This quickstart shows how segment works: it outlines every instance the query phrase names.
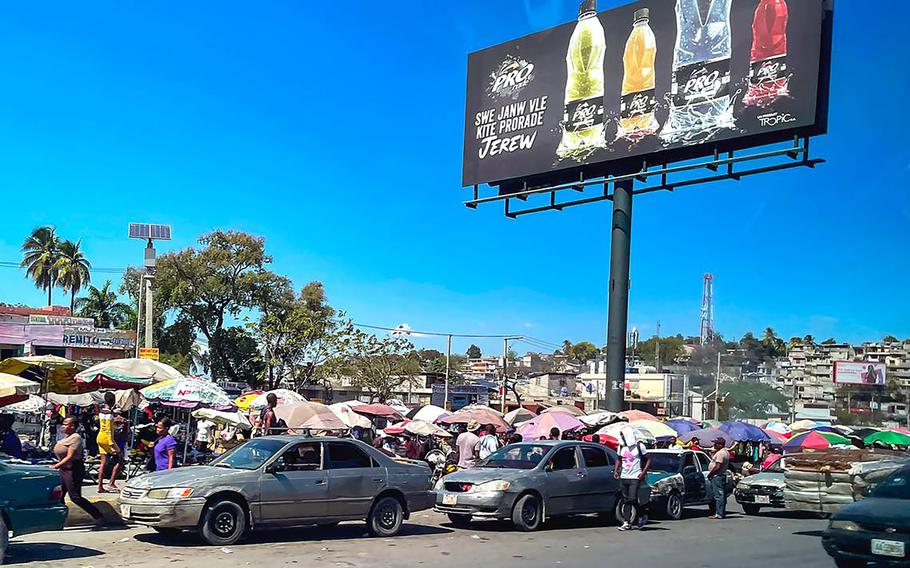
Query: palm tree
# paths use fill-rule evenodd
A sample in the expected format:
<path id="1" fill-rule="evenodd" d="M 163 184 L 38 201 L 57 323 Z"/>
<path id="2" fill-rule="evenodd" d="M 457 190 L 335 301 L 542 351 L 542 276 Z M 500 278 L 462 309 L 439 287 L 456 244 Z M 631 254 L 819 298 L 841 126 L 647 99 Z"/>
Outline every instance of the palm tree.
<path id="1" fill-rule="evenodd" d="M 111 328 L 119 326 L 129 315 L 131 308 L 127 305 L 118 301 L 118 295 L 111 289 L 111 281 L 107 280 L 100 289 L 94 286 L 89 286 L 86 296 L 76 300 L 75 306 L 79 311 L 78 315 L 82 317 L 90 317 L 94 319 L 97 327 L 102 328 Z"/>
<path id="2" fill-rule="evenodd" d="M 24 258 L 20 264 L 20 268 L 26 268 L 27 277 L 31 278 L 38 289 L 46 289 L 48 296 L 48 306 L 52 305 L 52 288 L 57 282 L 57 273 L 56 264 L 59 258 L 59 239 L 55 233 L 55 228 L 51 226 L 44 226 L 34 229 L 30 236 L 24 241 L 21 250 Z"/>
<path id="3" fill-rule="evenodd" d="M 75 311 L 75 295 L 91 282 L 90 272 L 91 264 L 85 257 L 80 249 L 81 241 L 74 242 L 67 240 L 59 244 L 59 258 L 55 264 L 57 275 L 57 284 L 62 286 L 64 290 L 71 293 L 71 313 Z"/>

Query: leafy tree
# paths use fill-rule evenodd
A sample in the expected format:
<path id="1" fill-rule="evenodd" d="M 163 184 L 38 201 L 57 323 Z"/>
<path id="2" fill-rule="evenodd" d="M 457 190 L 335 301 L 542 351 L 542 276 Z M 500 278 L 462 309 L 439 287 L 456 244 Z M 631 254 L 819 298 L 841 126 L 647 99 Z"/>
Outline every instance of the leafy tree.
<path id="1" fill-rule="evenodd" d="M 832 337 L 827 339 L 822 342 L 823 345 L 832 345 L 837 344 L 837 342 L 835 338 Z"/>
<path id="2" fill-rule="evenodd" d="M 886 335 L 883 339 L 884 344 L 885 343 L 896 343 L 900 342 L 898 338 L 892 335 Z"/>
<path id="3" fill-rule="evenodd" d="M 474 359 L 481 358 L 482 354 L 481 350 L 477 345 L 471 344 L 467 350 L 466 353 L 467 358 Z"/>
<path id="4" fill-rule="evenodd" d="M 54 265 L 54 270 L 56 274 L 56 283 L 63 287 L 64 292 L 69 292 L 71 296 L 70 307 L 71 313 L 75 313 L 76 294 L 80 292 L 91 280 L 90 272 L 91 264 L 85 257 L 80 247 L 81 241 L 74 242 L 67 240 L 59 244 L 58 253 L 58 258 Z"/>
<path id="5" fill-rule="evenodd" d="M 784 410 L 789 408 L 789 400 L 783 393 L 764 383 L 748 381 L 723 382 L 722 390 L 734 401 L 729 408 L 731 419 L 748 418 L 767 418 L 770 411 L 774 408 Z"/>
<path id="6" fill-rule="evenodd" d="M 795 337 L 791 337 L 788 343 L 788 347 L 791 348 L 795 347 L 799 347 L 803 345 L 803 339 L 799 337 L 793 336 Z"/>
<path id="7" fill-rule="evenodd" d="M 203 358 L 204 368 L 217 380 L 229 377 L 234 381 L 245 382 L 252 385 L 256 385 L 264 370 L 264 365 L 260 358 L 259 347 L 255 339 L 244 327 L 232 326 L 217 331 L 214 338 L 219 346 L 219 354 L 214 354 L 211 349 Z"/>
<path id="8" fill-rule="evenodd" d="M 57 281 L 57 272 L 56 265 L 59 258 L 59 250 L 60 242 L 55 232 L 55 228 L 51 226 L 43 226 L 35 229 L 23 243 L 21 249 L 23 256 L 20 267 L 26 269 L 26 275 L 33 280 L 36 287 L 47 291 L 48 299 L 48 306 L 52 305 L 52 289 Z"/>
<path id="9" fill-rule="evenodd" d="M 807 345 L 815 345 L 815 340 L 813 335 L 809 334 L 806 334 L 803 339 L 803 343 Z"/>
<path id="10" fill-rule="evenodd" d="M 451 354 L 449 361 L 450 381 L 457 378 L 463 370 L 466 363 L 466 357 L 456 354 Z M 446 357 L 443 355 L 429 362 L 424 368 L 426 372 L 442 374 L 446 373 Z"/>
<path id="11" fill-rule="evenodd" d="M 576 344 L 572 345 L 566 353 L 573 360 L 584 362 L 594 358 L 600 350 L 592 343 L 587 341 L 583 341 Z"/>
<path id="12" fill-rule="evenodd" d="M 653 337 L 639 343 L 636 353 L 647 363 L 656 363 L 657 347 L 658 341 L 660 345 L 660 358 L 661 366 L 665 366 L 674 363 L 683 352 L 683 347 L 685 344 L 685 338 L 681 335 L 659 338 Z"/>
<path id="13" fill-rule="evenodd" d="M 786 354 L 786 346 L 782 339 L 778 338 L 773 328 L 769 327 L 765 329 L 763 338 L 761 342 L 764 349 L 763 355 L 767 358 L 775 358 Z"/>
<path id="14" fill-rule="evenodd" d="M 129 306 L 120 302 L 118 296 L 111 288 L 111 281 L 107 280 L 100 289 L 94 286 L 89 286 L 87 296 L 79 298 L 74 302 L 80 316 L 93 318 L 97 327 L 102 328 L 115 328 L 121 325 L 127 318 L 130 310 Z"/>
<path id="15" fill-rule="evenodd" d="M 402 338 L 387 336 L 380 339 L 373 335 L 355 329 L 350 346 L 350 351 L 346 358 L 346 371 L 351 377 L 354 383 L 362 388 L 369 394 L 371 402 L 377 401 L 383 403 L 390 398 L 395 389 L 412 382 L 415 375 L 420 372 L 419 362 L 410 342 Z"/>
<path id="16" fill-rule="evenodd" d="M 421 349 L 416 351 L 417 355 L 422 363 L 429 363 L 436 359 L 445 357 L 445 354 L 437 350 L 433 349 Z"/>
<path id="17" fill-rule="evenodd" d="M 507 351 L 507 356 L 508 360 L 513 361 L 517 360 L 519 357 L 518 353 L 512 349 L 509 349 L 508 353 Z"/>

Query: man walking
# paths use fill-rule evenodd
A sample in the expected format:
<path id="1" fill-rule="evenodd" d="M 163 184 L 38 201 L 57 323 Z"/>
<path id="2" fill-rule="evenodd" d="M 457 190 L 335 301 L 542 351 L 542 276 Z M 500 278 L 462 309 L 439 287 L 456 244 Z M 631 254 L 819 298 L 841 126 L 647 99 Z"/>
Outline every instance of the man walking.
<path id="1" fill-rule="evenodd" d="M 714 452 L 711 462 L 708 477 L 715 502 L 715 514 L 710 517 L 712 519 L 721 519 L 725 518 L 727 497 L 726 490 L 726 480 L 730 459 L 730 454 L 726 447 L 726 441 L 721 437 L 714 439 Z"/>
<path id="2" fill-rule="evenodd" d="M 645 479 L 650 463 L 646 448 L 636 439 L 634 430 L 630 427 L 623 427 L 619 433 L 619 443 L 618 453 L 620 458 L 616 463 L 613 477 L 620 478 L 622 504 L 620 508 L 624 523 L 618 529 L 625 532 L 633 528 L 631 522 L 634 511 L 638 510 L 638 528 L 644 526 L 647 522 L 647 515 L 639 501 L 639 491 L 641 484 Z"/>
<path id="3" fill-rule="evenodd" d="M 459 468 L 464 469 L 474 468 L 476 464 L 475 452 L 475 448 L 480 440 L 476 433 L 480 428 L 480 424 L 474 420 L 468 422 L 466 430 L 459 435 L 456 441 L 458 460 L 457 464 Z"/>
<path id="4" fill-rule="evenodd" d="M 479 460 L 485 460 L 493 453 L 499 449 L 501 445 L 496 433 L 495 426 L 488 424 L 485 430 L 485 435 L 480 438 L 477 444 L 476 449 Z"/>

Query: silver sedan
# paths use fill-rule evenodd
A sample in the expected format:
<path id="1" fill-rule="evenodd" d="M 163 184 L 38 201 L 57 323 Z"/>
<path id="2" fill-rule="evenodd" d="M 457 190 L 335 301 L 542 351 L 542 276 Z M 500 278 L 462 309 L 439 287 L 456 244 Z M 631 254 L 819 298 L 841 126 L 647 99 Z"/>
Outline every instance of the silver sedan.
<path id="1" fill-rule="evenodd" d="M 366 520 L 370 533 L 376 536 L 392 536 L 398 533 L 403 521 L 412 513 L 431 507 L 431 473 L 426 465 L 396 462 L 368 445 L 349 439 L 290 436 L 268 436 L 247 441 L 206 466 L 197 466 L 153 473 L 131 480 L 121 493 L 120 508 L 124 520 L 150 526 L 163 533 L 173 533 L 188 529 L 197 530 L 207 543 L 220 546 L 236 543 L 249 529 L 311 525 L 331 525 L 350 520 Z"/>
<path id="2" fill-rule="evenodd" d="M 447 514 L 454 526 L 466 526 L 474 517 L 511 520 L 519 530 L 530 531 L 537 530 L 546 518 L 565 515 L 593 513 L 607 513 L 614 516 L 619 500 L 620 484 L 612 475 L 617 457 L 614 452 L 600 445 L 571 441 L 539 441 L 509 445 L 497 451 L 475 468 L 457 472 L 440 479 L 435 486 L 435 511 Z"/>

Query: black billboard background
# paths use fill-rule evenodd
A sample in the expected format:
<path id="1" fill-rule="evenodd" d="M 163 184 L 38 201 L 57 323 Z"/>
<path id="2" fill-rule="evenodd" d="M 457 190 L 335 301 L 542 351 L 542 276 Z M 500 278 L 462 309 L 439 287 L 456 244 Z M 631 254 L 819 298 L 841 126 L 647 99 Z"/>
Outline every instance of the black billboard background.
<path id="1" fill-rule="evenodd" d="M 672 83 L 672 65 L 677 31 L 675 0 L 642 0 L 597 14 L 606 36 L 605 77 L 605 105 L 607 149 L 598 151 L 582 163 L 567 159 L 559 161 L 555 153 L 562 136 L 561 125 L 567 76 L 565 58 L 570 38 L 576 26 L 575 21 L 473 53 L 469 55 L 463 172 L 463 186 L 519 179 L 531 180 L 532 185 L 577 179 L 581 169 L 584 179 L 604 174 L 611 165 L 629 159 L 669 162 L 710 152 L 716 146 L 724 150 L 784 139 L 797 132 L 803 135 L 822 134 L 826 126 L 819 104 L 824 105 L 826 93 L 820 93 L 820 72 L 825 80 L 822 46 L 823 0 L 789 0 L 787 66 L 792 74 L 789 85 L 790 97 L 778 99 L 770 108 L 744 106 L 743 98 L 748 87 L 753 17 L 760 0 L 731 0 L 731 91 L 741 90 L 735 99 L 736 128 L 722 131 L 694 148 L 685 144 L 665 145 L 658 136 L 650 136 L 633 145 L 624 140 L 614 142 L 623 78 L 623 52 L 632 27 L 634 11 L 645 7 L 650 9 L 650 25 L 657 42 L 656 75 L 657 119 L 662 127 L 668 119 L 669 109 L 665 101 Z M 534 100 L 540 105 L 543 97 L 547 97 L 542 126 L 501 135 L 505 138 L 522 133 L 529 135 L 536 130 L 533 147 L 480 158 L 475 117 L 479 112 L 493 110 L 498 114 L 503 106 L 511 103 Z M 492 74 L 508 58 L 528 61 L 534 64 L 533 78 L 521 90 L 516 98 L 493 96 L 488 92 Z"/>

